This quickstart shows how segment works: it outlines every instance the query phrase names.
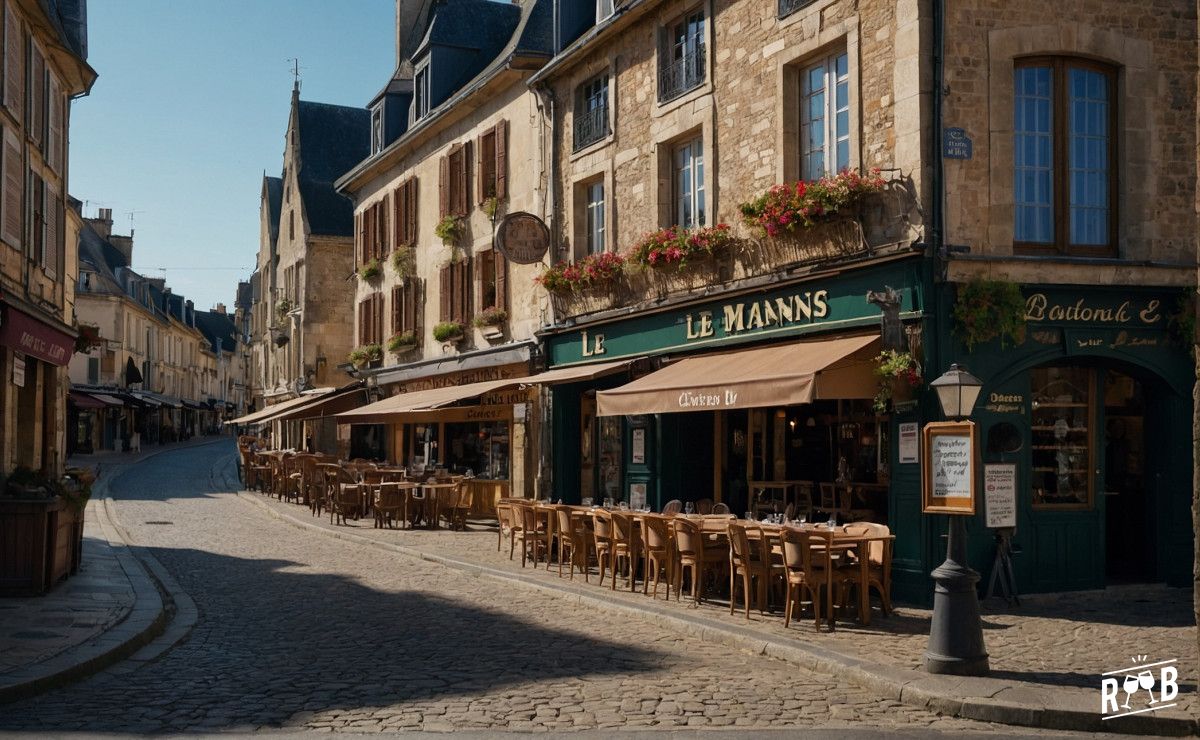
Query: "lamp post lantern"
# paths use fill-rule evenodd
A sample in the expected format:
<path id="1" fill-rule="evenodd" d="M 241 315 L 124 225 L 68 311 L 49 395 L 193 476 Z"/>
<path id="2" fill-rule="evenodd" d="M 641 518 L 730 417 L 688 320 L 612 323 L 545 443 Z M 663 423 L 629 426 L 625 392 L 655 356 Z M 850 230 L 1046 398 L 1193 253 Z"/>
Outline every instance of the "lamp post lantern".
<path id="1" fill-rule="evenodd" d="M 965 516 L 951 514 L 949 524 L 946 560 L 930 574 L 935 583 L 934 605 L 929 643 L 923 661 L 924 669 L 929 673 L 963 675 L 984 675 L 989 671 L 988 657 L 984 645 L 976 586 L 981 576 L 967 565 Z M 947 372 L 929 384 L 936 390 L 944 416 L 954 419 L 965 419 L 971 415 L 982 388 L 982 382 L 957 364 L 952 364 Z"/>

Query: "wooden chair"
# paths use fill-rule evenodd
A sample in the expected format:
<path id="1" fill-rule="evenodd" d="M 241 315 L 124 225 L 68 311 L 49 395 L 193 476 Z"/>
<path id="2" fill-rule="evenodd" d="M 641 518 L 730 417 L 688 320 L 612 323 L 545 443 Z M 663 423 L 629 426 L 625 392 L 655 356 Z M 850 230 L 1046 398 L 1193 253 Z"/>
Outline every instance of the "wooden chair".
<path id="1" fill-rule="evenodd" d="M 514 539 L 513 530 L 514 527 L 512 506 L 507 499 L 502 498 L 498 501 L 496 506 L 497 520 L 498 527 L 497 528 L 498 536 L 497 551 L 500 552 L 505 534 L 509 533 L 510 539 Z M 511 554 L 515 546 L 510 549 L 510 559 L 513 559 Z"/>
<path id="2" fill-rule="evenodd" d="M 747 535 L 747 526 L 737 521 L 728 522 L 730 581 L 730 614 L 734 614 L 737 576 L 741 577 L 745 615 L 748 621 L 750 614 L 750 592 L 752 584 L 756 586 L 756 599 L 760 613 L 764 613 L 767 591 L 767 582 L 770 576 L 770 560 L 764 559 L 763 547 L 754 547 Z M 759 545 L 763 544 L 761 530 L 756 533 L 755 542 Z"/>
<path id="3" fill-rule="evenodd" d="M 467 517 L 473 508 L 474 489 L 460 480 L 451 504 L 447 510 L 449 522 L 452 530 L 457 531 L 465 531 Z"/>
<path id="4" fill-rule="evenodd" d="M 570 578 L 572 581 L 577 566 L 584 574 L 586 583 L 589 577 L 587 539 L 587 532 L 581 521 L 573 517 L 571 507 L 567 506 L 554 506 L 557 525 L 556 529 L 557 537 L 557 553 L 559 577 L 562 578 L 564 561 L 569 563 Z"/>
<path id="5" fill-rule="evenodd" d="M 892 554 L 895 537 L 886 525 L 867 522 L 861 522 L 844 525 L 843 532 L 871 538 L 867 545 L 868 559 L 868 590 L 874 588 L 880 596 L 882 614 L 887 617 L 892 611 L 890 596 Z M 838 570 L 847 583 L 860 584 L 860 570 L 857 563 L 849 563 Z M 843 593 L 843 597 L 850 590 L 846 589 Z"/>
<path id="6" fill-rule="evenodd" d="M 261 452 L 251 454 L 252 463 L 249 472 L 249 476 L 247 482 L 247 486 L 266 494 L 270 489 L 270 478 L 272 467 L 270 463 L 270 457 Z"/>
<path id="7" fill-rule="evenodd" d="M 397 483 L 381 483 L 376 491 L 373 507 L 374 520 L 376 528 L 386 527 L 392 529 L 397 520 L 403 522 L 406 517 L 406 498 L 404 488 L 409 484 Z"/>
<path id="8" fill-rule="evenodd" d="M 656 598 L 660 578 L 660 574 L 664 574 L 667 587 L 667 599 L 669 600 L 673 579 L 674 547 L 669 520 L 660 516 L 647 514 L 642 517 L 644 529 L 643 555 L 644 559 L 643 572 L 643 594 L 649 593 L 649 582 L 653 579 L 652 598 Z"/>
<path id="9" fill-rule="evenodd" d="M 522 547 L 522 568 L 526 565 L 531 553 L 534 566 L 538 563 L 540 554 L 544 553 L 548 559 L 549 551 L 549 535 L 545 527 L 540 524 L 539 519 L 532 502 L 518 501 L 513 503 L 513 509 L 520 525 L 514 532 L 515 540 L 520 540 Z"/>
<path id="10" fill-rule="evenodd" d="M 614 567 L 619 569 L 619 564 L 623 561 L 627 568 L 630 591 L 635 591 L 637 567 L 640 561 L 641 543 L 641 535 L 636 522 L 631 514 L 622 512 L 612 512 L 612 518 L 613 529 L 612 538 L 614 553 Z"/>
<path id="11" fill-rule="evenodd" d="M 703 597 L 703 582 L 706 569 L 713 567 L 720 567 L 726 560 L 725 553 L 714 548 L 705 548 L 705 534 L 700 523 L 681 517 L 671 519 L 674 537 L 676 557 L 673 566 L 677 599 L 681 592 L 684 569 L 690 570 L 691 582 L 691 593 L 694 603 L 698 606 Z"/>
<path id="12" fill-rule="evenodd" d="M 713 505 L 710 513 L 714 515 L 729 514 L 731 513 L 728 505 L 723 502 L 718 502 Z"/>
<path id="13" fill-rule="evenodd" d="M 327 482 L 331 476 L 333 479 L 327 487 L 328 504 L 331 517 L 331 523 L 345 524 L 348 519 L 358 519 L 361 514 L 361 500 L 362 494 L 361 485 L 352 473 L 340 466 L 333 471 L 333 475 L 327 474 Z"/>
<path id="14" fill-rule="evenodd" d="M 838 513 L 839 503 L 835 484 L 828 482 L 822 482 L 818 484 L 819 495 L 819 505 L 816 509 L 823 515 L 827 516 Z"/>
<path id="15" fill-rule="evenodd" d="M 603 509 L 598 509 L 592 513 L 593 521 L 593 537 L 600 578 L 599 583 L 603 586 L 606 564 L 612 569 L 612 590 L 615 590 L 616 572 L 615 548 L 613 541 L 613 525 L 611 513 Z"/>
<path id="16" fill-rule="evenodd" d="M 825 533 L 804 531 L 785 527 L 780 530 L 781 547 L 787 582 L 787 590 L 785 600 L 785 628 L 789 626 L 795 605 L 804 591 L 809 593 L 812 602 L 816 629 L 820 630 L 822 613 L 821 606 L 823 589 L 828 589 L 831 578 L 835 588 L 840 588 L 840 576 L 834 569 L 824 567 L 823 563 L 814 561 L 814 552 L 819 557 L 831 541 L 831 536 Z"/>
<path id="17" fill-rule="evenodd" d="M 813 491 L 814 485 L 812 481 L 797 481 L 794 485 L 794 503 L 793 518 L 796 516 L 804 516 L 806 521 L 811 521 L 813 513 Z"/>
<path id="18" fill-rule="evenodd" d="M 663 509 L 662 513 L 665 515 L 672 516 L 681 512 L 683 508 L 683 505 L 681 501 L 677 499 L 672 500 L 667 502 Z"/>
<path id="19" fill-rule="evenodd" d="M 695 507 L 696 513 L 700 515 L 707 515 L 713 513 L 713 509 L 714 505 L 712 499 L 708 498 L 703 498 L 696 502 Z"/>

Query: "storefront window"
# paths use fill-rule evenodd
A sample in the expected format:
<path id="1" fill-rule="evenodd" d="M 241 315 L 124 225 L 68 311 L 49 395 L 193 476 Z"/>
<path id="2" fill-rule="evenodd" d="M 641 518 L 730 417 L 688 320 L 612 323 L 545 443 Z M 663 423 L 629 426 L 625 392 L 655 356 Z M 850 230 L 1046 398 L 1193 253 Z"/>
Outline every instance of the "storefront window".
<path id="1" fill-rule="evenodd" d="M 599 472 L 599 489 L 602 497 L 618 500 L 621 498 L 622 446 L 622 430 L 621 417 L 599 417 L 599 448 L 598 452 Z"/>
<path id="2" fill-rule="evenodd" d="M 447 468 L 453 473 L 470 474 L 478 478 L 489 480 L 507 480 L 509 476 L 509 453 L 510 447 L 509 426 L 507 421 L 489 422 L 466 422 L 445 424 L 444 461 Z"/>
<path id="3" fill-rule="evenodd" d="M 1093 373 L 1084 367 L 1042 367 L 1031 372 L 1032 406 L 1032 471 L 1031 482 L 1034 509 L 1067 509 L 1090 508 L 1092 504 L 1092 487 L 1093 453 L 1092 444 Z"/>

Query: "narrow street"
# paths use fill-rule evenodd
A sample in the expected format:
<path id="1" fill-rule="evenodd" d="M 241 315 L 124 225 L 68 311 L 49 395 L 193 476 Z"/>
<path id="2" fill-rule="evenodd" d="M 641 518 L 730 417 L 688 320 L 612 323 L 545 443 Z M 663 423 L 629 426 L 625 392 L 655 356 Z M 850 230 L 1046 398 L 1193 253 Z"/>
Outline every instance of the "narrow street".
<path id="1" fill-rule="evenodd" d="M 550 730 L 724 727 L 752 729 L 847 726 L 871 733 L 883 728 L 960 733 L 976 730 L 1023 731 L 946 718 L 872 697 L 868 692 L 790 664 L 674 635 L 647 621 L 617 623 L 561 599 L 484 579 L 472 580 L 440 566 L 304 532 L 277 521 L 223 489 L 234 474 L 232 442 L 161 453 L 120 473 L 110 485 L 118 517 L 137 543 L 146 545 L 199 606 L 199 621 L 188 638 L 154 662 L 127 676 L 106 672 L 82 682 L 0 710 L 1 730 L 117 732 L 240 731 L 277 728 L 365 732 L 407 730 Z"/>

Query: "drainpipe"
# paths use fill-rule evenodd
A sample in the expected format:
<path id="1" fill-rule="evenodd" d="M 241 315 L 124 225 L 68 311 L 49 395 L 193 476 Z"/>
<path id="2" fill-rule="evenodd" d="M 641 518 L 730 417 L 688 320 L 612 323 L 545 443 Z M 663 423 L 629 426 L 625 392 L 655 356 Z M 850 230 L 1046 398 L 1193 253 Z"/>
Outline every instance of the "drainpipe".
<path id="1" fill-rule="evenodd" d="M 933 167 L 931 177 L 931 203 L 929 243 L 938 261 L 938 275 L 943 275 L 948 254 L 945 243 L 944 222 L 945 183 L 942 156 L 944 78 L 944 0 L 932 0 L 932 76 L 933 80 L 932 119 L 934 131 L 931 140 L 931 163 Z"/>

